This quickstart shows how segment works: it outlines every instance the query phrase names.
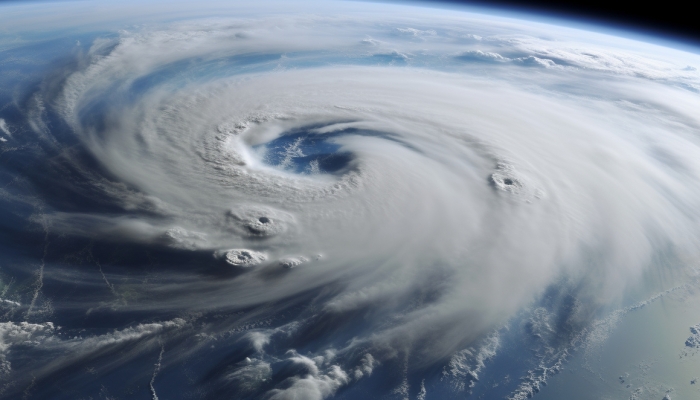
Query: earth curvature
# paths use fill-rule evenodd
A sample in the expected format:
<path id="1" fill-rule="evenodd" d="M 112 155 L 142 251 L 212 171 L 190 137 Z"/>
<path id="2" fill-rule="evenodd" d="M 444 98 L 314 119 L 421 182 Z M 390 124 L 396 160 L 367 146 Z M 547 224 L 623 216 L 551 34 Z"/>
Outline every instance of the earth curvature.
<path id="1" fill-rule="evenodd" d="M 700 48 L 612 27 L 496 9 L 354 2 L 100 2 L 0 3 L 0 399 L 411 399 L 700 399 Z"/>

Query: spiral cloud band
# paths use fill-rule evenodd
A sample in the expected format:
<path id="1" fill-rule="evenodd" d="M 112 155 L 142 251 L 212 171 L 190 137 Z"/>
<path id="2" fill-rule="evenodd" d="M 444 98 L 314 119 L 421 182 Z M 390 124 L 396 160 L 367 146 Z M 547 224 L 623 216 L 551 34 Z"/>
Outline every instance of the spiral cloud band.
<path id="1" fill-rule="evenodd" d="M 477 383 L 508 346 L 534 348 L 535 355 L 507 359 L 517 377 L 492 392 L 515 400 L 533 394 L 575 351 L 595 339 L 596 327 L 610 313 L 691 281 L 697 249 L 700 202 L 700 80 L 698 55 L 622 38 L 515 19 L 396 6 L 347 4 L 282 14 L 232 9 L 218 18 L 185 17 L 106 32 L 65 34 L 70 42 L 53 63 L 29 62 L 19 57 L 44 39 L 13 45 L 4 37 L 0 56 L 8 73 L 1 96 L 3 248 L 0 358 L 4 397 L 27 393 L 38 398 L 73 398 L 76 393 L 135 398 L 160 397 L 297 399 L 358 398 L 369 391 L 393 398 L 449 398 L 489 392 Z M 108 20 L 107 11 L 95 10 L 94 21 Z"/>

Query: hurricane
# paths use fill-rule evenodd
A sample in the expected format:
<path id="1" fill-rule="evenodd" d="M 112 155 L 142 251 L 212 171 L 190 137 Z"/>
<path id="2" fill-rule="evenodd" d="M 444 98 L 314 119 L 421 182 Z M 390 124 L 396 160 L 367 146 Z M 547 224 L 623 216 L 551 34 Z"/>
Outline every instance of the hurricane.
<path id="1" fill-rule="evenodd" d="M 697 309 L 700 218 L 700 56 L 695 52 L 559 23 L 491 12 L 352 2 L 283 4 L 175 3 L 169 12 L 155 2 L 125 7 L 60 3 L 41 5 L 1 5 L 0 26 L 0 224 L 0 398 L 372 399 L 548 398 L 543 386 L 571 366 L 613 382 L 621 393 L 637 389 L 624 384 L 623 369 L 606 378 L 590 366 L 621 323 L 666 300 Z M 642 399 L 687 390 L 658 377 L 654 387 L 646 377 Z M 695 346 L 682 344 L 696 319 L 678 327 L 684 368 L 692 374 Z"/>

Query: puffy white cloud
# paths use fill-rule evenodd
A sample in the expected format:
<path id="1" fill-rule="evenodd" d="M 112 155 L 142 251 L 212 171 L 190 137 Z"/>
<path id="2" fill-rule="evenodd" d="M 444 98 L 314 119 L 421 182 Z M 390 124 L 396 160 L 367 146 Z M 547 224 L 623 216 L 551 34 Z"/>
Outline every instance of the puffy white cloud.
<path id="1" fill-rule="evenodd" d="M 0 131 L 4 133 L 4 134 L 8 136 L 12 136 L 8 126 L 5 120 L 1 118 L 0 119 Z"/>
<path id="2" fill-rule="evenodd" d="M 347 373 L 337 365 L 331 365 L 323 370 L 318 367 L 314 361 L 304 356 L 298 355 L 294 355 L 288 359 L 292 363 L 294 367 L 304 372 L 286 379 L 284 383 L 287 388 L 283 389 L 274 389 L 267 393 L 265 398 L 269 400 L 290 400 L 302 398 L 312 400 L 322 400 L 334 394 L 339 388 L 348 383 L 350 379 Z"/>

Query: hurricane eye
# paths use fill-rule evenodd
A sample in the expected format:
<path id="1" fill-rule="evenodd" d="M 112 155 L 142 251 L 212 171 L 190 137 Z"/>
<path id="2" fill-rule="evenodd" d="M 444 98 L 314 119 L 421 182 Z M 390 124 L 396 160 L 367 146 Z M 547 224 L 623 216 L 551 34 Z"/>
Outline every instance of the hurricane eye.
<path id="1" fill-rule="evenodd" d="M 337 174 L 348 168 L 354 156 L 349 152 L 341 150 L 342 146 L 333 140 L 351 134 L 357 134 L 357 130 L 346 130 L 330 133 L 318 133 L 316 126 L 315 127 L 301 128 L 287 132 L 268 142 L 253 147 L 260 155 L 264 163 L 275 168 L 289 172 L 306 175 L 325 174 Z"/>

